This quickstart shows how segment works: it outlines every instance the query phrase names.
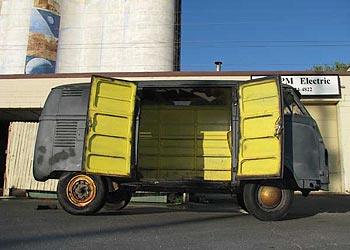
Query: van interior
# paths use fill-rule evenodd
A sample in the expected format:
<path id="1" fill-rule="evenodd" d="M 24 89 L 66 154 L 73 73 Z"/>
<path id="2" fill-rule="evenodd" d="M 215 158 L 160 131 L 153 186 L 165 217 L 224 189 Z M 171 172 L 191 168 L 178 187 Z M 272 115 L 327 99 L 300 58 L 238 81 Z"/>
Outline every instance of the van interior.
<path id="1" fill-rule="evenodd" d="M 170 181 L 177 180 L 231 181 L 232 158 L 229 143 L 228 133 L 231 127 L 232 88 L 208 87 L 202 88 L 145 88 L 142 93 L 139 140 L 138 147 L 138 172 L 141 179 L 153 179 Z"/>

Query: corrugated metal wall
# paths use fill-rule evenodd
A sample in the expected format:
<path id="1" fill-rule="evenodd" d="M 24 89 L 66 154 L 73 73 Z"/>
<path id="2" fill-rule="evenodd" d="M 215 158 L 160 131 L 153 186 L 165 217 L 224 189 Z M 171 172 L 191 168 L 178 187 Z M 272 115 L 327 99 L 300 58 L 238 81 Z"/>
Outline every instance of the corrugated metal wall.
<path id="1" fill-rule="evenodd" d="M 49 180 L 45 182 L 36 182 L 33 176 L 33 161 L 35 140 L 39 123 L 16 122 L 10 123 L 7 152 L 6 169 L 5 175 L 4 192 L 5 196 L 9 195 L 10 188 L 38 191 L 56 191 L 57 184 L 57 180 Z"/>

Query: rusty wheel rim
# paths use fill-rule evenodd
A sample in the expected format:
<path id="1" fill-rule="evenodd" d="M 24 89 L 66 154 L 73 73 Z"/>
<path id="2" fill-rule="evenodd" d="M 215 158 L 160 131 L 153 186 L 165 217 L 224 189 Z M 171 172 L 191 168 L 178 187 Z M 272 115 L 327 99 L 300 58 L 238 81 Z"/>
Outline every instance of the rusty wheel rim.
<path id="1" fill-rule="evenodd" d="M 270 209 L 275 208 L 279 205 L 282 199 L 282 192 L 280 188 L 279 187 L 271 186 L 262 186 L 259 188 L 258 195 L 258 200 L 262 207 Z"/>
<path id="2" fill-rule="evenodd" d="M 90 176 L 84 175 L 77 175 L 73 177 L 72 177 L 70 181 L 68 182 L 66 190 L 67 197 L 69 201 L 73 204 L 78 207 L 84 207 L 91 203 L 95 198 L 96 196 L 96 186 L 93 180 Z"/>

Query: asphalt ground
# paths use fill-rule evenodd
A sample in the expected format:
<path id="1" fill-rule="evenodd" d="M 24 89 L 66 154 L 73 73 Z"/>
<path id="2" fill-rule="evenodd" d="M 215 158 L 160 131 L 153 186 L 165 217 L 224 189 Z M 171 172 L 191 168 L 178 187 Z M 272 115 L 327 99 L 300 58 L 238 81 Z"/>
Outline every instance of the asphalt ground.
<path id="1" fill-rule="evenodd" d="M 312 195 L 307 198 L 297 195 L 287 218 L 281 221 L 273 222 L 266 222 L 260 221 L 249 215 L 241 212 L 239 206 L 232 200 L 223 200 L 211 201 L 207 204 L 189 203 L 185 205 L 173 204 L 132 203 L 123 210 L 117 211 L 102 210 L 94 216 L 73 216 L 61 209 L 56 200 L 10 199 L 0 199 L 0 249 L 170 249 L 307 249 L 350 249 L 350 196 L 342 195 Z"/>

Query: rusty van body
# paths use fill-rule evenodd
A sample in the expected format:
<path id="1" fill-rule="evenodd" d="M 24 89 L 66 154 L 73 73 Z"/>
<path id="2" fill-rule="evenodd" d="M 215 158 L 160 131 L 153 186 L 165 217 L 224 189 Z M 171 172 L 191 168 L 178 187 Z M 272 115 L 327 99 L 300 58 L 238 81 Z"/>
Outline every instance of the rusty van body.
<path id="1" fill-rule="evenodd" d="M 245 82 L 206 80 L 149 80 L 134 82 L 97 76 L 92 76 L 91 83 L 64 85 L 52 89 L 41 115 L 35 150 L 34 165 L 34 175 L 37 180 L 59 179 L 57 191 L 59 202 L 66 211 L 73 214 L 92 214 L 107 204 L 119 209 L 127 206 L 133 192 L 140 190 L 163 192 L 183 192 L 190 193 L 203 192 L 236 193 L 239 204 L 260 220 L 279 220 L 287 215 L 295 191 L 300 190 L 305 196 L 311 191 L 328 190 L 328 160 L 327 151 L 316 123 L 300 101 L 300 94 L 290 86 L 282 85 L 279 77 L 269 77 Z"/>

